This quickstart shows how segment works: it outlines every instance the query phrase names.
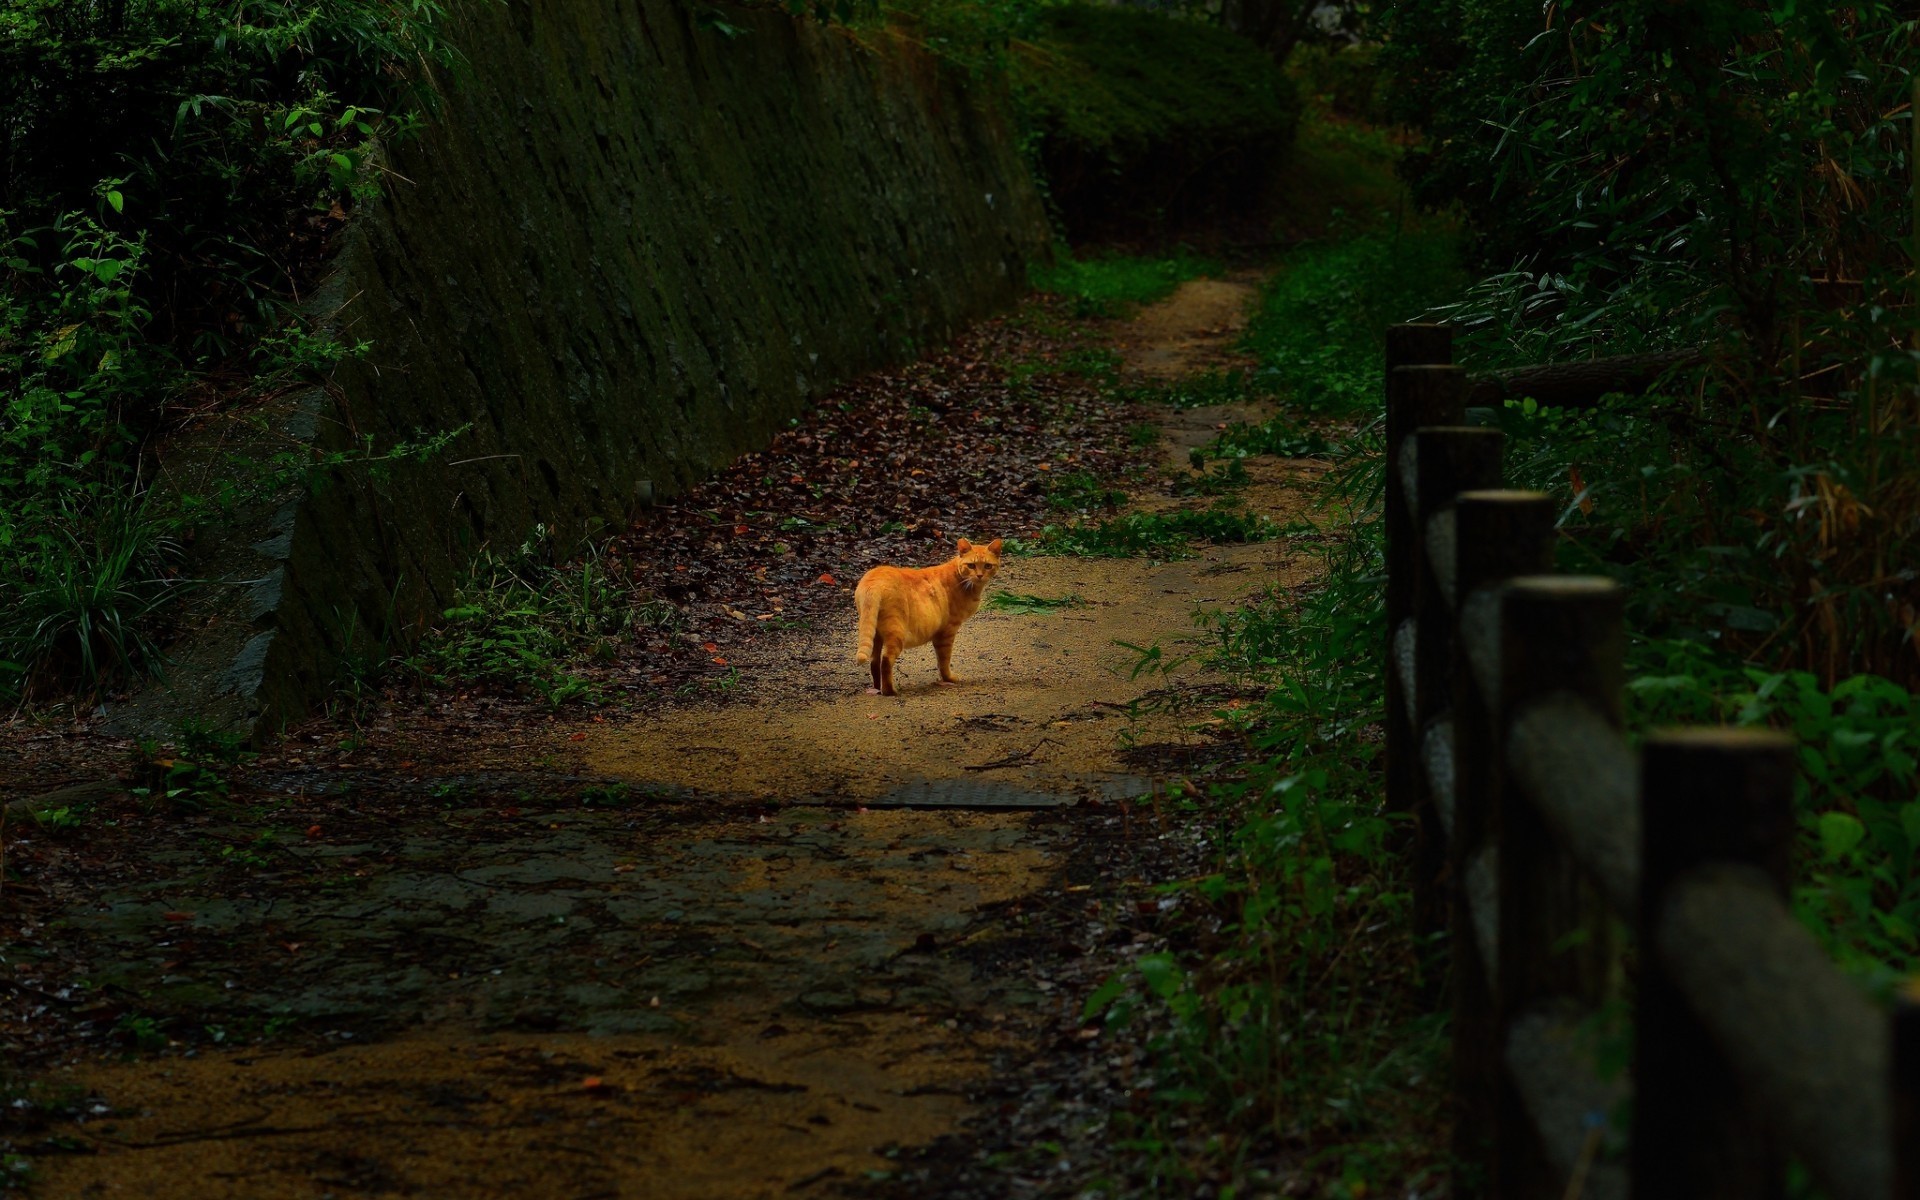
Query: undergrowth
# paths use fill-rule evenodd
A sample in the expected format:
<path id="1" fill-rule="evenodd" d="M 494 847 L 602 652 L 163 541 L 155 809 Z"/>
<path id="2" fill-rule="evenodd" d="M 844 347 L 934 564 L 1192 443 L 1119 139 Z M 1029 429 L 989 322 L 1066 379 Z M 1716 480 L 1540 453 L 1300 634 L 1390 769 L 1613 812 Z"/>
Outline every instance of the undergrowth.
<path id="1" fill-rule="evenodd" d="M 460 590 L 457 601 L 405 662 L 410 671 L 434 683 L 481 683 L 537 695 L 554 709 L 571 702 L 597 703 L 602 700 L 598 687 L 569 666 L 583 659 L 611 659 L 618 651 L 618 639 L 637 623 L 672 631 L 679 611 L 661 602 L 635 604 L 628 584 L 609 573 L 600 554 L 591 551 L 557 565 L 542 526 L 528 540 L 512 555 L 484 553 L 474 563 L 468 584 Z"/>
<path id="2" fill-rule="evenodd" d="M 149 618 L 171 590 L 169 545 L 191 526 L 190 506 L 150 495 L 152 443 L 179 419 L 310 378 L 361 347 L 340 344 L 304 326 L 295 309 L 350 208 L 374 186 L 369 166 L 379 141 L 408 131 L 430 100 L 435 74 L 456 60 L 440 36 L 446 10 L 437 0 L 340 0 L 309 8 L 164 0 L 138 4 L 71 4 L 29 0 L 0 11 L 0 106 L 7 113 L 0 167 L 0 613 L 0 700 L 94 690 L 156 665 Z"/>
<path id="3" fill-rule="evenodd" d="M 1289 256 L 1269 286 L 1245 336 L 1245 347 L 1258 357 L 1260 383 L 1308 412 L 1342 416 L 1363 415 L 1377 410 L 1381 404 L 1380 365 L 1383 330 L 1391 323 L 1412 319 L 1452 296 L 1463 282 L 1458 263 L 1457 236 L 1441 225 L 1382 229 L 1301 248 Z"/>
<path id="4" fill-rule="evenodd" d="M 1034 265 L 1029 276 L 1035 289 L 1071 299 L 1073 316 L 1082 317 L 1117 317 L 1140 305 L 1160 300 L 1186 280 L 1222 274 L 1223 267 L 1217 262 L 1181 249 L 1162 257 L 1147 257 L 1108 253 L 1079 257 L 1061 249 L 1052 263 Z"/>

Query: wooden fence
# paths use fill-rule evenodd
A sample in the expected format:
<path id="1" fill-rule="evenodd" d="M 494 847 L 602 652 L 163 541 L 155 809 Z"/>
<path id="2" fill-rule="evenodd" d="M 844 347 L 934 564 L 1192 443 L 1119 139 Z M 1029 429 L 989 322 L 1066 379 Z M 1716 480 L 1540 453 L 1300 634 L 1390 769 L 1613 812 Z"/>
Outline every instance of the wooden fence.
<path id="1" fill-rule="evenodd" d="M 1451 334 L 1443 325 L 1394 327 L 1387 342 L 1388 806 L 1417 818 L 1415 919 L 1428 931 L 1450 933 L 1457 1197 L 1756 1198 L 1783 1195 L 1788 1159 L 1799 1161 L 1831 1200 L 1920 1200 L 1920 1004 L 1908 998 L 1887 1011 L 1841 974 L 1788 908 L 1795 746 L 1764 730 L 1700 729 L 1653 734 L 1636 754 L 1623 736 L 1623 589 L 1607 579 L 1550 574 L 1556 511 L 1546 494 L 1499 489 L 1502 434 L 1464 425 L 1468 375 L 1451 362 Z M 1622 1030 L 1631 1024 L 1630 1071 L 1598 1072 L 1606 1029 Z"/>

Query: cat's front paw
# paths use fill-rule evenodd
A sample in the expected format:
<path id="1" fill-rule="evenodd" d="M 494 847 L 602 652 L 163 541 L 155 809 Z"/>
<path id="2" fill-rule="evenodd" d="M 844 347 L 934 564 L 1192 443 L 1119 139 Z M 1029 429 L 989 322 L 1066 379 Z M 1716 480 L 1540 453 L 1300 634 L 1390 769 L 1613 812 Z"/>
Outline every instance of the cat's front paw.
<path id="1" fill-rule="evenodd" d="M 955 676 L 952 676 L 938 680 L 939 686 L 953 686 L 963 682 L 962 678 Z"/>
<path id="2" fill-rule="evenodd" d="M 871 696 L 879 695 L 882 694 L 879 688 L 871 686 L 864 689 L 864 694 Z"/>

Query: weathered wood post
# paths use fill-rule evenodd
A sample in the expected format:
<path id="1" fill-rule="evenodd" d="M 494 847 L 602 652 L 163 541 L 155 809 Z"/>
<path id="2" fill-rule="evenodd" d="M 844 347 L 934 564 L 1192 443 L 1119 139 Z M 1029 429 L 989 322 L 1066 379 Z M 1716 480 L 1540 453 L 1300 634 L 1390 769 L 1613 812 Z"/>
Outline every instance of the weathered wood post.
<path id="1" fill-rule="evenodd" d="M 1386 797 L 1389 810 L 1412 811 L 1419 782 L 1418 745 L 1414 739 L 1407 702 L 1394 655 L 1396 633 L 1411 616 L 1419 549 L 1411 534 L 1412 525 L 1398 467 L 1401 442 L 1420 425 L 1457 425 L 1464 414 L 1464 378 L 1459 383 L 1460 398 L 1434 390 L 1431 378 L 1416 379 L 1406 368 L 1422 365 L 1452 364 L 1451 327 L 1434 324 L 1408 324 L 1389 327 L 1386 340 L 1385 389 L 1386 476 L 1383 488 L 1383 518 L 1387 560 L 1386 613 Z"/>
<path id="2" fill-rule="evenodd" d="M 1494 699 L 1499 895 L 1498 971 L 1495 992 L 1499 1045 L 1504 1052 L 1516 1020 L 1562 1006 L 1589 1012 L 1604 999 L 1613 964 L 1606 904 L 1512 775 L 1505 750 L 1513 721 L 1530 703 L 1556 693 L 1576 697 L 1616 730 L 1622 726 L 1624 685 L 1624 590 L 1612 581 L 1598 577 L 1530 576 L 1513 580 L 1500 595 L 1499 691 Z M 1567 1185 L 1550 1166 L 1527 1106 L 1509 1070 L 1503 1074 L 1496 1131 L 1496 1196 L 1515 1199 L 1559 1193 Z"/>
<path id="3" fill-rule="evenodd" d="M 1891 1106 L 1894 1172 L 1893 1200 L 1920 1200 L 1920 978 L 1912 979 L 1896 998 L 1891 1018 Z"/>
<path id="4" fill-rule="evenodd" d="M 1497 880 L 1490 869 L 1492 836 L 1495 734 L 1489 696 L 1483 693 L 1481 678 L 1492 663 L 1491 654 L 1476 669 L 1471 638 L 1478 632 L 1485 651 L 1497 651 L 1498 586 L 1517 576 L 1543 574 L 1552 568 L 1556 506 L 1545 492 L 1493 490 L 1462 492 L 1454 503 L 1454 588 L 1461 627 L 1453 640 L 1451 723 L 1454 778 L 1454 810 L 1448 848 L 1451 888 L 1450 941 L 1452 956 L 1454 1122 L 1455 1196 L 1484 1195 L 1493 1177 L 1493 1142 L 1503 1058 L 1489 981 L 1494 962 L 1481 943 L 1477 926 L 1496 927 Z M 1483 631 L 1467 628 L 1469 610 L 1494 618 Z"/>
<path id="5" fill-rule="evenodd" d="M 1794 823 L 1791 804 L 1796 752 L 1792 738 L 1762 730 L 1700 729 L 1661 733 L 1646 739 L 1641 760 L 1642 863 L 1636 932 L 1641 952 L 1635 1007 L 1635 1100 L 1630 1156 L 1634 1200 L 1761 1200 L 1782 1195 L 1785 1176 L 1782 1156 L 1732 1069 L 1651 948 L 1670 886 L 1687 871 L 1712 863 L 1744 864 L 1762 872 L 1784 903 L 1787 897 Z"/>
<path id="6" fill-rule="evenodd" d="M 1415 453 L 1414 431 L 1422 427 L 1456 425 L 1464 415 L 1465 371 L 1449 364 L 1395 367 L 1391 372 L 1385 428 L 1388 443 L 1386 503 L 1389 570 L 1387 604 L 1389 636 L 1387 740 L 1387 808 L 1415 817 L 1408 841 L 1418 845 L 1419 827 L 1433 820 L 1430 789 L 1421 762 L 1421 734 L 1414 709 L 1417 631 L 1414 610 L 1429 568 L 1421 534 L 1423 516 L 1412 511 L 1413 494 L 1406 466 Z M 1415 933 L 1428 936 L 1436 930 L 1433 879 L 1428 872 L 1417 872 L 1412 881 Z"/>
<path id="7" fill-rule="evenodd" d="M 1432 426 L 1416 429 L 1410 446 L 1403 447 L 1403 485 L 1409 489 L 1417 527 L 1411 531 L 1422 563 L 1415 575 L 1413 610 L 1416 631 L 1411 730 L 1422 749 L 1421 757 L 1430 764 L 1440 760 L 1424 752 L 1429 738 L 1446 736 L 1443 722 L 1453 703 L 1452 675 L 1455 637 L 1455 501 L 1461 492 L 1499 486 L 1504 435 L 1495 430 L 1457 426 Z M 1452 788 L 1427 776 L 1424 793 L 1430 801 L 1416 808 L 1415 886 L 1415 929 L 1424 938 L 1448 928 L 1448 887 L 1441 885 L 1446 876 L 1448 832 L 1439 806 L 1452 804 Z"/>

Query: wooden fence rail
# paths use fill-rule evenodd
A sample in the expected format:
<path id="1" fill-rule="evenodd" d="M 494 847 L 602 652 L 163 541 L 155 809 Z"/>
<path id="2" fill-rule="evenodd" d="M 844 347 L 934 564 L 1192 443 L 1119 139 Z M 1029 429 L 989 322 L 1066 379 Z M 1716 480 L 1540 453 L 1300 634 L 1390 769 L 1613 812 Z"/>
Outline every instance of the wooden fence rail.
<path id="1" fill-rule="evenodd" d="M 1635 752 L 1623 734 L 1624 591 L 1610 580 L 1550 574 L 1556 510 L 1545 494 L 1500 490 L 1501 434 L 1464 425 L 1468 383 L 1443 325 L 1395 327 L 1387 340 L 1387 805 L 1415 818 L 1415 919 L 1425 932 L 1450 934 L 1458 1197 L 1762 1198 L 1783 1195 L 1788 1159 L 1799 1161 L 1832 1200 L 1920 1200 L 1920 1001 L 1909 995 L 1885 1009 L 1843 976 L 1788 908 L 1795 746 L 1770 731 L 1713 729 L 1655 733 Z M 1630 1022 L 1630 1073 L 1595 1068 Z"/>

